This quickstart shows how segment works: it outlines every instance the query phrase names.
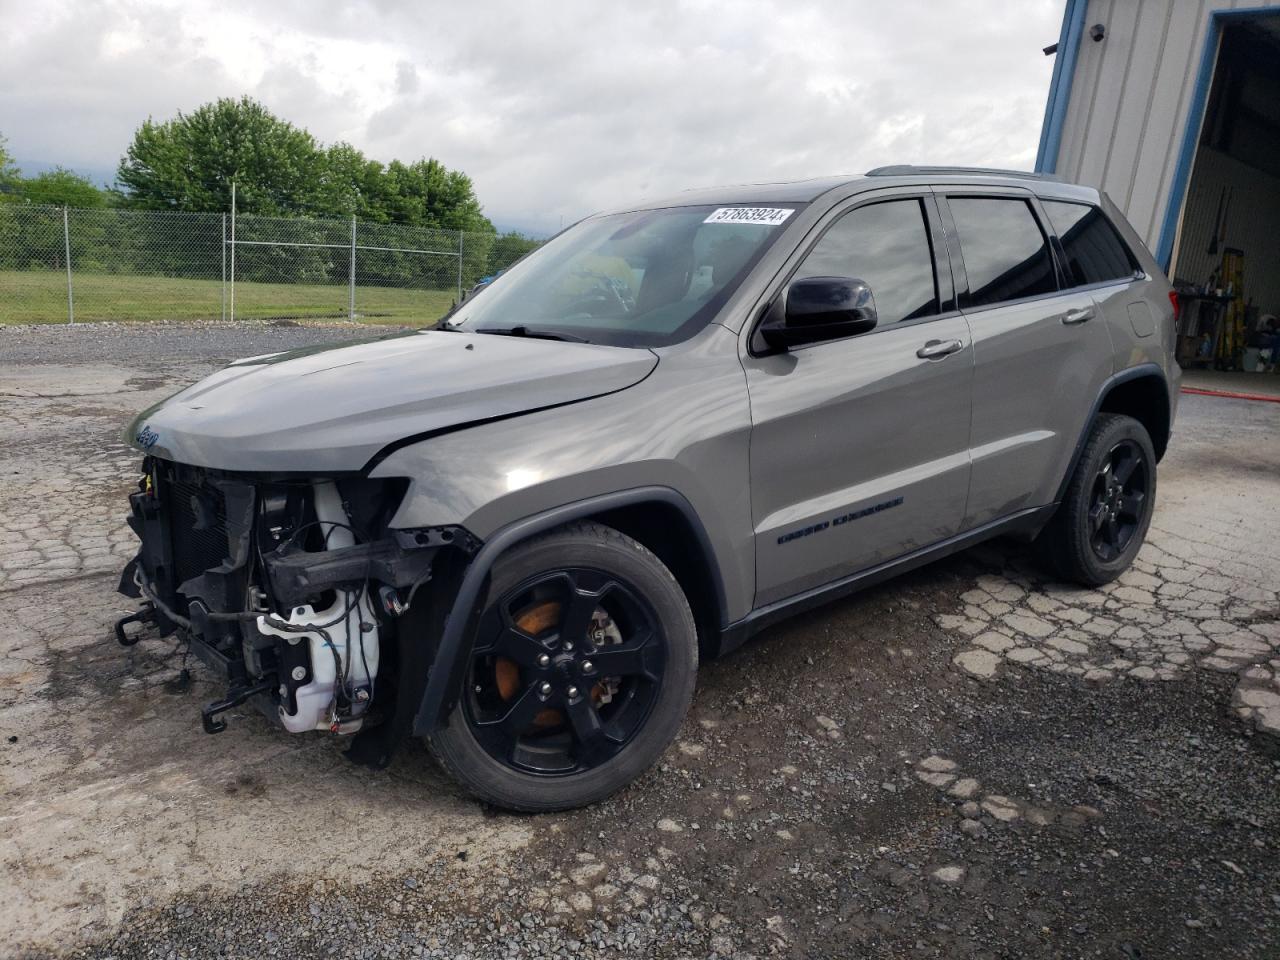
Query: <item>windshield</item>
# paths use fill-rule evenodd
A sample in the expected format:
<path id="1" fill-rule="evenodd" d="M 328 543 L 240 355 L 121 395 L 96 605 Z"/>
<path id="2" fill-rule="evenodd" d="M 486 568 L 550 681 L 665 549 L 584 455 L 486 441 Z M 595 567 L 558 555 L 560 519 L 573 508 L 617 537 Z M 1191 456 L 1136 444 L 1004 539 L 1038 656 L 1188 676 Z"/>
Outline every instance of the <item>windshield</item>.
<path id="1" fill-rule="evenodd" d="M 629 212 L 589 219 L 562 233 L 464 301 L 448 319 L 448 327 L 475 332 L 547 337 L 623 346 L 662 346 L 687 338 L 707 323 L 779 233 L 797 205 L 715 207 L 710 205 Z"/>

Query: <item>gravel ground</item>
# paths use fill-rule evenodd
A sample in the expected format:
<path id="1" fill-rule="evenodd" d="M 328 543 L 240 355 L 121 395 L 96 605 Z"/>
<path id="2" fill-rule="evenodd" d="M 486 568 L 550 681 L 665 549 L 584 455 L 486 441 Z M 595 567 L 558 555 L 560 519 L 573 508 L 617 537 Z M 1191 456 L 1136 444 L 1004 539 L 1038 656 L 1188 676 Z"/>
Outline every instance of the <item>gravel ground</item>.
<path id="1" fill-rule="evenodd" d="M 171 645 L 151 640 L 125 652 L 110 637 L 110 622 L 127 609 L 112 577 L 132 547 L 120 521 L 133 458 L 114 438 L 128 415 L 229 358 L 346 336 L 379 335 L 367 328 L 171 326 L 0 329 L 0 766 L 0 956 L 169 957 L 1102 957 L 1275 957 L 1280 951 L 1280 748 L 1270 729 L 1280 645 L 1280 406 L 1184 396 L 1174 446 L 1161 468 L 1160 508 L 1138 567 L 1105 591 L 1074 591 L 1044 580 L 1017 545 L 989 544 L 778 627 L 727 659 L 704 666 L 692 715 L 661 765 L 611 801 L 571 814 L 517 817 L 484 809 L 453 788 L 416 744 L 375 775 L 344 761 L 340 744 L 321 736 L 289 737 L 246 712 L 219 738 L 199 732 L 198 707 L 221 692 L 201 669 L 184 686 Z"/>

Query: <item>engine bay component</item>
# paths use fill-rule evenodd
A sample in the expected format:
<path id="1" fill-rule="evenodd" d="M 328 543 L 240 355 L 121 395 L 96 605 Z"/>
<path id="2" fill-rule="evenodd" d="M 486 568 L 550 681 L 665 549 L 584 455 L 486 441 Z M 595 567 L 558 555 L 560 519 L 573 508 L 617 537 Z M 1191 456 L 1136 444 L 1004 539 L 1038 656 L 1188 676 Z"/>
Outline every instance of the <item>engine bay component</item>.
<path id="1" fill-rule="evenodd" d="M 433 548 L 406 550 L 394 539 L 386 538 L 373 542 L 339 547 L 332 545 L 323 552 L 308 551 L 287 543 L 263 556 L 273 598 L 282 606 L 294 606 L 319 592 L 341 584 L 371 581 L 406 587 L 419 583 L 428 575 L 435 552 Z"/>
<path id="2" fill-rule="evenodd" d="M 286 477 L 257 480 L 149 458 L 137 492 L 131 496 L 131 524 L 143 543 L 121 578 L 120 592 L 144 601 L 138 611 L 120 619 L 115 629 L 120 644 L 132 645 L 140 635 L 131 625 L 154 626 L 163 636 L 176 632 L 191 652 L 228 680 L 227 694 L 201 711 L 206 732 L 219 733 L 227 725 L 218 715 L 249 701 L 290 732 L 322 731 L 352 735 L 368 726 L 373 715 L 384 718 L 396 709 L 395 676 L 379 701 L 378 674 L 388 655 L 398 660 L 394 621 L 407 613 L 415 592 L 431 580 L 433 562 L 442 549 L 465 552 L 475 540 L 461 528 L 390 530 L 387 523 L 404 488 L 359 477 L 302 481 Z"/>
<path id="3" fill-rule="evenodd" d="M 281 702 L 277 708 L 281 724 L 290 732 L 323 730 L 352 734 L 361 728 L 364 715 L 372 701 L 379 662 L 377 621 L 369 607 L 367 595 L 362 591 L 337 591 L 333 604 L 322 611 L 306 605 L 295 608 L 286 622 L 289 628 L 274 625 L 277 621 L 266 616 L 258 617 L 257 628 L 264 635 L 278 637 L 290 646 L 302 645 L 308 662 L 295 666 L 281 678 Z"/>
<path id="4" fill-rule="evenodd" d="M 334 590 L 331 604 L 318 610 L 308 603 L 291 608 L 287 621 L 265 614 L 257 618 L 257 630 L 262 635 L 279 637 L 289 646 L 306 643 L 309 663 L 296 665 L 281 675 L 281 702 L 277 708 L 281 724 L 291 732 L 318 730 L 351 733 L 361 728 L 363 716 L 372 701 L 379 660 L 377 617 L 370 601 L 367 579 L 358 588 Z M 330 479 L 313 484 L 313 509 L 325 552 L 354 550 L 356 538 L 336 486 Z"/>
<path id="5" fill-rule="evenodd" d="M 226 721 L 215 718 L 218 714 L 226 712 L 258 696 L 266 694 L 271 686 L 271 681 L 263 681 L 255 685 L 235 688 L 229 691 L 224 699 L 209 704 L 201 710 L 202 727 L 207 734 L 222 733 L 226 728 Z"/>

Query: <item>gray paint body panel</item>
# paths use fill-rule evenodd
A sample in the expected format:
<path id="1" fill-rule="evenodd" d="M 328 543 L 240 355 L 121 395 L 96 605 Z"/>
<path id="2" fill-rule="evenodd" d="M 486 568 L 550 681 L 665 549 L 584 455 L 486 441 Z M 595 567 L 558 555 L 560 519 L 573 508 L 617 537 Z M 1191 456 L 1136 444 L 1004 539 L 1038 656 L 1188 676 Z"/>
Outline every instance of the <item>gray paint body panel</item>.
<path id="1" fill-rule="evenodd" d="M 834 176 L 793 181 L 760 183 L 687 190 L 675 195 L 653 199 L 617 208 L 612 213 L 636 210 L 711 204 L 755 204 L 773 202 L 790 203 L 815 201 L 834 190 L 844 189 L 852 182 L 860 182 L 862 177 Z"/>
<path id="2" fill-rule="evenodd" d="M 439 331 L 394 337 L 363 344 L 304 350 L 238 362 L 184 390 L 137 417 L 125 438 L 132 442 L 145 426 L 160 438 L 147 451 L 160 457 L 199 466 L 241 471 L 324 472 L 361 471 L 383 448 L 412 436 L 464 424 L 577 401 L 623 389 L 645 378 L 658 360 L 650 351 L 500 336 Z"/>
<path id="3" fill-rule="evenodd" d="M 701 518 L 725 584 L 726 616 L 735 620 L 750 611 L 754 590 L 748 458 L 751 419 L 743 371 L 737 356 L 737 337 L 714 323 L 686 343 L 657 351 L 662 358 L 651 376 L 627 390 L 593 400 L 449 433 L 398 449 L 374 468 L 373 477 L 411 477 L 410 488 L 392 522 L 398 528 L 460 523 L 482 540 L 513 521 L 565 504 L 616 491 L 648 486 L 669 487 L 681 493 Z"/>
<path id="4" fill-rule="evenodd" d="M 927 323 L 891 328 L 875 334 L 746 361 L 753 420 L 751 471 L 758 582 L 756 605 L 767 604 L 954 535 L 963 519 L 970 467 L 967 448 L 974 354 L 971 346 L 939 360 L 920 359 L 915 352 L 930 338 L 971 340 L 965 318 L 955 315 Z"/>
<path id="5" fill-rule="evenodd" d="M 972 404 L 971 456 L 973 466 L 965 528 L 978 526 L 1023 509 L 1051 502 L 1089 413 L 1088 398 L 1095 397 L 1113 371 L 1112 346 L 1107 325 L 1100 316 L 1079 325 L 1063 325 L 1062 318 L 1068 311 L 1096 308 L 1090 292 L 1077 290 L 1036 300 L 969 312 L 976 366 Z"/>
<path id="6" fill-rule="evenodd" d="M 1175 361 L 1177 336 L 1169 296 L 1173 288 L 1136 230 L 1107 194 L 1101 193 L 1100 206 L 1136 256 L 1146 278 L 1129 284 L 1106 285 L 1093 291 L 1095 300 L 1103 312 L 1113 343 L 1113 367 L 1118 372 L 1145 365 L 1154 365 L 1163 371 L 1168 395 L 1170 426 L 1174 423 L 1180 392 L 1182 370 Z M 1129 319 L 1128 306 L 1141 301 L 1156 317 L 1156 331 L 1154 336 L 1137 336 Z"/>

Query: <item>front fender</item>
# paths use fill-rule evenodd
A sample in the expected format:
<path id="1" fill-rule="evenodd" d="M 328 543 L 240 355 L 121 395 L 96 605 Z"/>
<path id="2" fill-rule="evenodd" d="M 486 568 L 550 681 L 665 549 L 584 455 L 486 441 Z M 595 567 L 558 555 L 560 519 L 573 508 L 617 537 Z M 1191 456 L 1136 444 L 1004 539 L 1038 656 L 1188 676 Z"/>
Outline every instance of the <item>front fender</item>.
<path id="1" fill-rule="evenodd" d="M 501 555 L 517 543 L 565 524 L 611 510 L 647 503 L 661 503 L 679 510 L 690 523 L 705 554 L 709 556 L 711 548 L 705 531 L 689 503 L 676 491 L 663 487 L 642 487 L 612 493 L 565 505 L 511 523 L 491 536 L 467 566 L 444 624 L 428 679 L 413 726 L 414 735 L 426 735 L 445 722 L 454 705 L 456 692 L 460 689 L 469 657 L 476 619 L 491 569 Z M 723 610 L 723 582 L 713 560 L 712 581 L 720 594 L 719 601 Z"/>
<path id="2" fill-rule="evenodd" d="M 435 728 L 460 682 L 470 627 L 491 563 L 511 544 L 569 521 L 648 501 L 681 510 L 699 539 L 718 590 L 722 625 L 749 614 L 755 588 L 749 473 L 750 414 L 744 374 L 737 355 L 737 337 L 714 324 L 693 340 L 663 353 L 654 374 L 631 388 L 593 400 L 488 423 L 432 437 L 388 452 L 372 470 L 370 476 L 409 478 L 409 488 L 390 524 L 400 529 L 460 525 L 484 543 L 480 553 L 471 561 L 450 613 L 415 726 L 417 733 Z"/>
<path id="3" fill-rule="evenodd" d="M 679 494 L 699 519 L 724 582 L 725 612 L 731 621 L 749 613 L 755 590 L 749 474 L 750 413 L 744 374 L 737 357 L 737 340 L 728 330 L 716 326 L 662 359 L 650 378 L 626 390 L 580 403 L 483 424 L 436 436 L 391 451 L 372 469 L 370 476 L 408 478 L 408 489 L 390 525 L 398 530 L 460 525 L 483 542 L 510 525 L 567 505 L 642 487 L 667 488 Z"/>

